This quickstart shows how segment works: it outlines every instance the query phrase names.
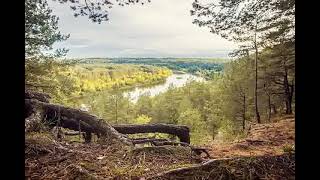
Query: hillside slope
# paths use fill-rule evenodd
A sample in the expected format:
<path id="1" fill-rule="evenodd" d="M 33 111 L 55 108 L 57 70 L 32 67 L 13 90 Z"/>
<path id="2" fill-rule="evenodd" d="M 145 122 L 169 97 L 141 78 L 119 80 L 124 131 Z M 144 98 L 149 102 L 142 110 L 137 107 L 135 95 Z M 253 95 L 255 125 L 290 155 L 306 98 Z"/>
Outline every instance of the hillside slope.
<path id="1" fill-rule="evenodd" d="M 237 142 L 218 144 L 212 144 L 207 146 L 209 152 L 213 159 L 188 167 L 180 168 L 160 173 L 148 179 L 154 180 L 177 179 L 188 179 L 192 180 L 197 179 L 223 179 L 227 180 L 232 179 L 273 179 L 271 180 L 295 179 L 295 155 L 294 150 L 295 128 L 294 117 L 290 116 L 280 118 L 273 120 L 277 122 L 265 124 L 253 124 L 250 129 L 246 138 Z"/>
<path id="2" fill-rule="evenodd" d="M 276 122 L 264 124 L 252 124 L 246 138 L 241 140 L 237 142 L 218 144 L 214 144 L 207 146 L 212 157 L 215 158 L 236 157 L 243 156 L 251 156 L 274 155 L 280 155 L 284 153 L 284 151 L 289 151 L 294 148 L 295 134 L 295 120 L 293 116 L 288 116 L 278 119 L 274 119 Z"/>

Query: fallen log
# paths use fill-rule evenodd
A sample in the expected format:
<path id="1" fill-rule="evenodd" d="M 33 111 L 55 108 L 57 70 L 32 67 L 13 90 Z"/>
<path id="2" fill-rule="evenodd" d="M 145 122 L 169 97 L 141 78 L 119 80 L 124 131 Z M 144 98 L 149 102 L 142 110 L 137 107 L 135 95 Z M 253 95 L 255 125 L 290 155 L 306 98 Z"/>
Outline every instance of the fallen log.
<path id="1" fill-rule="evenodd" d="M 95 133 L 98 137 L 103 136 L 108 137 L 112 139 L 121 139 L 121 141 L 131 144 L 131 142 L 124 134 L 151 133 L 165 133 L 177 136 L 182 143 L 190 144 L 190 140 L 189 129 L 187 126 L 167 124 L 158 124 L 136 125 L 116 125 L 112 126 L 105 122 L 104 120 L 80 110 L 59 105 L 43 102 L 36 99 L 25 99 L 25 116 L 28 120 L 28 117 L 35 117 L 35 114 L 37 114 L 37 119 L 45 123 L 51 128 L 57 125 L 61 127 L 66 128 L 77 131 L 81 131 L 86 133 L 86 142 L 90 142 L 90 138 L 92 137 L 91 133 Z M 138 143 L 143 143 L 143 141 L 135 141 Z M 148 141 L 152 142 L 151 140 Z"/>
<path id="2" fill-rule="evenodd" d="M 181 142 L 185 143 L 190 144 L 190 137 L 189 133 L 190 131 L 188 127 L 186 126 L 179 125 L 165 124 L 147 124 L 143 125 L 113 125 L 114 129 L 123 134 L 128 134 L 147 133 L 164 133 L 173 135 L 177 136 L 180 140 Z"/>
<path id="3" fill-rule="evenodd" d="M 132 145 L 129 139 L 125 137 L 117 131 L 109 124 L 102 119 L 100 119 L 93 115 L 91 115 L 86 112 L 80 110 L 59 105 L 46 103 L 33 99 L 25 99 L 25 106 L 27 111 L 32 111 L 26 114 L 33 114 L 36 112 L 43 116 L 39 118 L 44 122 L 50 125 L 49 126 L 53 127 L 57 125 L 58 122 L 61 127 L 77 131 L 79 130 L 79 125 L 80 123 L 81 131 L 88 133 L 94 133 L 107 138 L 110 142 L 114 140 L 130 145 Z M 87 134 L 88 139 L 91 135 Z"/>

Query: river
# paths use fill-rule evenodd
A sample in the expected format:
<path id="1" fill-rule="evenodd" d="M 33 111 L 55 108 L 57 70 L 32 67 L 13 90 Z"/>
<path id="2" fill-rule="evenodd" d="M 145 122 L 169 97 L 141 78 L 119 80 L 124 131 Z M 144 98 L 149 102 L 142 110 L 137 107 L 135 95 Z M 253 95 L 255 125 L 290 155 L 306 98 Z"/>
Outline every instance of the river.
<path id="1" fill-rule="evenodd" d="M 165 92 L 171 87 L 181 87 L 185 85 L 188 81 L 193 81 L 202 82 L 206 81 L 204 78 L 187 73 L 183 74 L 175 74 L 175 73 L 167 77 L 165 82 L 157 85 L 145 87 L 136 87 L 123 92 L 124 96 L 129 98 L 131 102 L 136 103 L 141 95 L 148 95 L 152 97 Z M 88 111 L 90 107 L 90 104 L 85 103 L 80 105 L 80 109 L 85 110 L 83 111 Z"/>
<path id="2" fill-rule="evenodd" d="M 166 92 L 169 88 L 170 87 L 181 87 L 185 85 L 188 81 L 194 81 L 201 82 L 205 81 L 205 79 L 201 77 L 186 73 L 187 74 L 173 74 L 167 78 L 165 82 L 161 84 L 150 87 L 137 87 L 132 90 L 128 91 L 129 92 L 124 92 L 124 96 L 129 98 L 133 103 L 137 102 L 140 96 L 145 94 L 151 96 L 151 97 L 154 96 L 158 95 L 158 94 Z"/>

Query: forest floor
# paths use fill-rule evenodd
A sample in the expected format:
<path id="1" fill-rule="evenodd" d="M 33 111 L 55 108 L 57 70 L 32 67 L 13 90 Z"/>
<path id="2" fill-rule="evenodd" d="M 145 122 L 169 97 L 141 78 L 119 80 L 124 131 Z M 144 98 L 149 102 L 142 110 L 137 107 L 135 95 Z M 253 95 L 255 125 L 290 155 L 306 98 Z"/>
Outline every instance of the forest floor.
<path id="1" fill-rule="evenodd" d="M 287 151 L 291 151 L 294 150 L 295 136 L 295 120 L 293 116 L 282 116 L 284 117 L 272 119 L 272 123 L 260 124 L 252 124 L 251 128 L 248 132 L 246 138 L 240 140 L 235 142 L 227 143 L 217 143 L 206 146 L 210 155 L 215 159 L 218 158 L 222 158 L 252 156 L 280 155 Z"/>
<path id="2" fill-rule="evenodd" d="M 116 146 L 108 146 L 96 143 L 88 144 L 61 142 L 54 140 L 50 134 L 38 133 L 30 134 L 26 135 L 25 150 L 25 173 L 26 179 L 142 179 L 248 179 L 294 179 L 295 170 L 294 149 L 295 134 L 294 117 L 285 117 L 281 119 L 275 119 L 273 123 L 263 124 L 256 124 L 251 127 L 246 138 L 237 142 L 218 144 L 213 144 L 206 146 L 211 156 L 212 160 L 202 159 L 193 155 L 190 151 L 184 147 L 178 146 L 167 146 L 147 149 L 133 148 L 124 149 Z"/>

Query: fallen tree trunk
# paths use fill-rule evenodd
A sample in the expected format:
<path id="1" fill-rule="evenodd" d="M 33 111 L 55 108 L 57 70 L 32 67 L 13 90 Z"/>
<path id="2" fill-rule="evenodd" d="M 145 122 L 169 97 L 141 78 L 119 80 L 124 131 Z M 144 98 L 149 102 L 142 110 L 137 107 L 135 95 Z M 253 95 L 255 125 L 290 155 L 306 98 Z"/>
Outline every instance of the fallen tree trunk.
<path id="1" fill-rule="evenodd" d="M 123 134 L 128 134 L 147 133 L 164 133 L 173 135 L 177 136 L 180 140 L 181 142 L 190 144 L 190 140 L 189 129 L 187 126 L 178 125 L 166 124 L 147 124 L 143 125 L 113 125 L 114 128 L 119 132 Z"/>
<path id="2" fill-rule="evenodd" d="M 46 94 L 29 91 L 25 91 L 25 118 L 36 117 L 47 124 L 51 128 L 58 125 L 59 126 L 77 131 L 81 131 L 86 132 L 87 136 L 87 142 L 91 136 L 90 133 L 94 133 L 100 136 L 100 135 L 117 139 L 121 139 L 121 141 L 126 142 L 131 141 L 122 134 L 152 133 L 165 133 L 177 136 L 182 143 L 190 144 L 189 128 L 186 126 L 167 124 L 158 124 L 136 125 L 115 125 L 112 127 L 102 119 L 100 119 L 93 115 L 91 115 L 86 112 L 76 109 L 48 103 L 50 96 L 46 95 Z M 38 117 L 40 113 L 40 117 Z"/>
<path id="3" fill-rule="evenodd" d="M 47 123 L 50 127 L 54 127 L 58 124 L 62 127 L 74 130 L 79 132 L 79 125 L 80 123 L 81 131 L 88 133 L 94 133 L 104 137 L 108 140 L 113 142 L 113 140 L 127 144 L 133 145 L 132 144 L 129 139 L 126 138 L 121 134 L 117 131 L 109 124 L 102 119 L 100 119 L 83 111 L 77 109 L 66 107 L 59 105 L 46 103 L 33 99 L 25 99 L 25 104 L 26 110 L 31 112 L 26 112 L 26 114 L 30 114 L 39 113 L 43 116 L 39 118 L 44 122 Z"/>

